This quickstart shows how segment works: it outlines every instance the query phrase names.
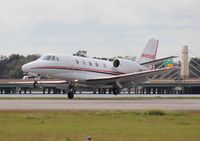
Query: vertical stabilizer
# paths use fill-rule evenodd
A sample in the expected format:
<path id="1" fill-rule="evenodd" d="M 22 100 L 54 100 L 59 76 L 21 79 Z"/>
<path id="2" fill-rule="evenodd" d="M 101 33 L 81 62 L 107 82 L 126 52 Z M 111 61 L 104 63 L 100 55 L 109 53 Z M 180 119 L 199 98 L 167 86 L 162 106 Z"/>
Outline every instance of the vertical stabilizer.
<path id="1" fill-rule="evenodd" d="M 140 65 L 142 63 L 151 62 L 149 61 L 154 61 L 156 57 L 157 53 L 158 46 L 159 40 L 154 39 L 150 39 L 147 44 L 143 52 L 142 53 L 140 58 L 139 61 Z M 149 69 L 150 70 L 154 69 L 155 66 L 153 65 L 146 65 L 145 67 Z"/>
<path id="2" fill-rule="evenodd" d="M 154 61 L 156 57 L 157 53 L 158 46 L 159 40 L 151 39 L 150 39 L 147 44 L 144 50 L 141 55 L 140 60 L 139 58 L 139 63 L 144 63 L 152 61 Z"/>

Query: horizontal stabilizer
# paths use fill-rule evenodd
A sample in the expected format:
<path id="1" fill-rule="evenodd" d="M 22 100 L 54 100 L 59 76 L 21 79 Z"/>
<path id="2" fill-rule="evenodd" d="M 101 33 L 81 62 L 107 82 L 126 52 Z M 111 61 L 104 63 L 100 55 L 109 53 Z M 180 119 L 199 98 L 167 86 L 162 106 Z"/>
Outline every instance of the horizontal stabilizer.
<path id="1" fill-rule="evenodd" d="M 159 64 L 171 59 L 177 58 L 177 56 L 169 56 L 171 57 L 167 57 L 159 59 L 156 60 L 143 63 L 139 64 L 145 66 L 151 65 L 154 65 Z"/>

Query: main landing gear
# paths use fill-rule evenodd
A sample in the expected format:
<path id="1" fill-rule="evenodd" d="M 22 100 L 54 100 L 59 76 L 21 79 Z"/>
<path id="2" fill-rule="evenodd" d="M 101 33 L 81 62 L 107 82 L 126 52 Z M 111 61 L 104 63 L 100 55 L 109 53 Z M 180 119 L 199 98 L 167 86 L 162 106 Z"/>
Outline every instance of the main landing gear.
<path id="1" fill-rule="evenodd" d="M 116 87 L 115 86 L 112 90 L 114 95 L 116 95 L 120 94 L 120 88 Z"/>
<path id="2" fill-rule="evenodd" d="M 73 99 L 74 97 L 75 89 L 73 84 L 69 84 L 68 89 L 68 99 Z"/>

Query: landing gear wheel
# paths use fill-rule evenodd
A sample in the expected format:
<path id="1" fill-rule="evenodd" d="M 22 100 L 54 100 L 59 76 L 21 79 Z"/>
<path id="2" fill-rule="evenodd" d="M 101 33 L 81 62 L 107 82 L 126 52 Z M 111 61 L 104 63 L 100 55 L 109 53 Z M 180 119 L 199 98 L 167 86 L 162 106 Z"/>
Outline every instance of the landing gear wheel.
<path id="1" fill-rule="evenodd" d="M 113 93 L 114 95 L 118 95 L 120 93 L 120 89 L 118 88 L 113 88 Z"/>
<path id="2" fill-rule="evenodd" d="M 69 93 L 68 91 L 68 99 L 73 99 L 74 97 L 74 92 L 70 91 Z"/>

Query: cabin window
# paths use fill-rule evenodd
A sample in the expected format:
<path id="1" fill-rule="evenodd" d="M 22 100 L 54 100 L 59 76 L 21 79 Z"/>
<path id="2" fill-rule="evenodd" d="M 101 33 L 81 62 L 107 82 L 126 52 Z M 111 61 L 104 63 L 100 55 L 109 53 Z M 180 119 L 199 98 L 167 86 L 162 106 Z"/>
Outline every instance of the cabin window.
<path id="1" fill-rule="evenodd" d="M 104 68 L 107 68 L 106 64 L 103 64 Z"/>
<path id="2" fill-rule="evenodd" d="M 100 66 L 97 64 L 99 63 L 94 63 L 96 64 L 96 67 Z"/>
<path id="3" fill-rule="evenodd" d="M 56 57 L 56 61 L 59 61 L 59 59 L 60 58 Z"/>
<path id="4" fill-rule="evenodd" d="M 89 65 L 92 66 L 92 64 L 93 63 L 89 62 Z"/>
<path id="5" fill-rule="evenodd" d="M 79 64 L 79 62 L 80 61 L 76 60 L 76 64 Z"/>
<path id="6" fill-rule="evenodd" d="M 82 62 L 84 66 L 86 64 L 84 60 Z"/>

